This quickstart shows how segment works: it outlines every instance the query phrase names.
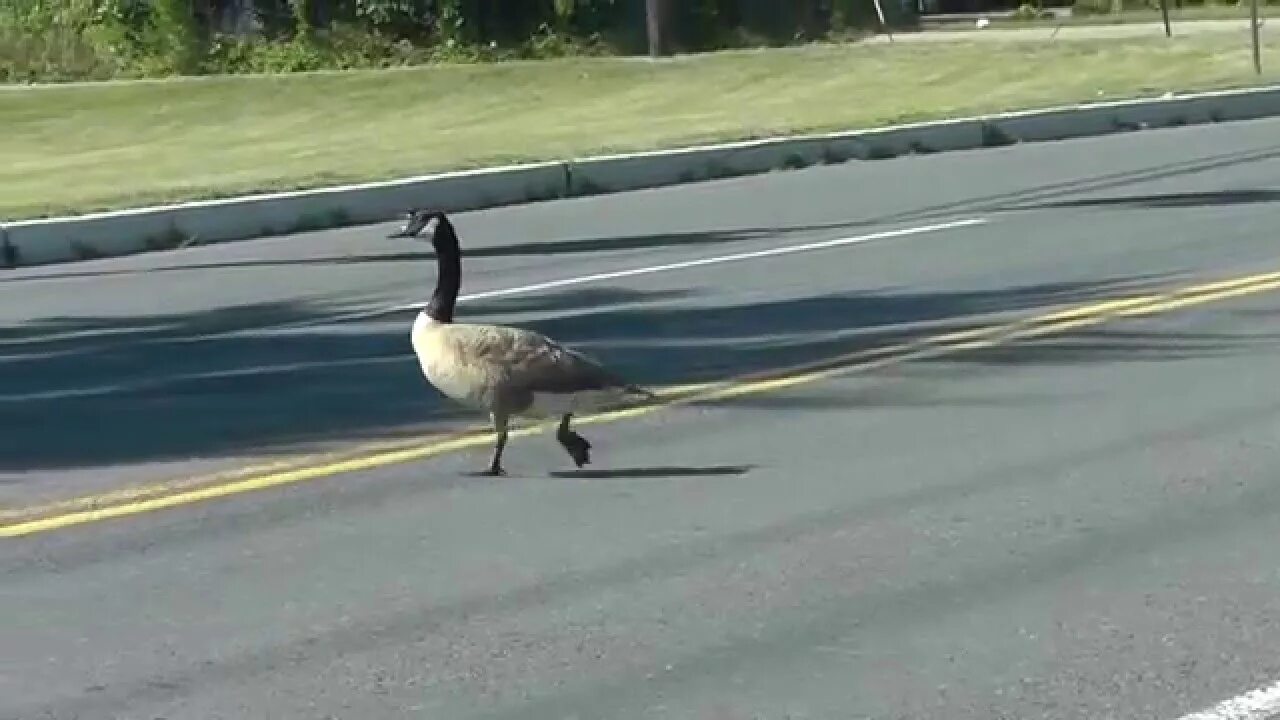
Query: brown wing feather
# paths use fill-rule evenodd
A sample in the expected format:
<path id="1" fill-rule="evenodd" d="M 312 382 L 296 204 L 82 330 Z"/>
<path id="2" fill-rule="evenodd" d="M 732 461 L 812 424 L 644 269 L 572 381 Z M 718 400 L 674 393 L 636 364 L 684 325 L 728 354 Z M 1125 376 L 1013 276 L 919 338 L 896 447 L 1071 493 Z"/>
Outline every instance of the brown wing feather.
<path id="1" fill-rule="evenodd" d="M 470 325 L 460 339 L 466 345 L 464 356 L 489 367 L 490 377 L 498 378 L 507 391 L 566 393 L 584 390 L 599 390 L 611 388 L 632 388 L 630 384 L 607 369 L 595 359 L 581 352 L 568 348 L 541 334 L 528 330 L 503 326 Z"/>
<path id="2" fill-rule="evenodd" d="M 587 390 L 599 390 L 616 387 L 625 387 L 627 383 L 604 367 L 601 363 L 581 352 L 563 346 L 547 337 L 527 331 L 519 332 L 513 355 L 512 381 L 532 392 L 566 393 Z"/>

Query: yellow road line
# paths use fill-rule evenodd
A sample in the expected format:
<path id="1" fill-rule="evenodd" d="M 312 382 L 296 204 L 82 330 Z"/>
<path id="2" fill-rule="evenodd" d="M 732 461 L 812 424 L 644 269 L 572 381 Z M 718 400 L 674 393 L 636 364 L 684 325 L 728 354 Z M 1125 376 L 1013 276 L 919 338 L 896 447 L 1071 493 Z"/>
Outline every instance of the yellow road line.
<path id="1" fill-rule="evenodd" d="M 172 494 L 264 475 L 288 472 L 312 466 L 333 465 L 353 458 L 383 454 L 399 450 L 414 448 L 479 433 L 491 433 L 492 427 L 487 424 L 475 424 L 460 429 L 409 438 L 358 443 L 335 451 L 295 454 L 277 460 L 194 476 L 185 476 L 130 486 L 102 493 L 13 508 L 0 507 L 0 537 L 4 537 L 4 528 L 15 524 L 45 517 L 75 512 L 97 510 L 111 506 L 153 499 L 158 496 Z M 709 387 L 711 383 L 666 386 L 657 390 L 658 395 L 679 395 Z"/>
<path id="2" fill-rule="evenodd" d="M 664 389 L 660 401 L 581 417 L 578 424 L 596 424 L 637 417 L 670 407 L 770 392 L 858 371 L 871 370 L 902 362 L 959 353 L 1069 331 L 1121 318 L 1161 313 L 1220 300 L 1280 289 L 1280 271 L 1190 286 L 1176 291 L 1088 303 L 1007 323 L 957 331 L 908 342 L 854 352 L 812 363 L 715 382 Z M 343 458 L 335 454 L 298 458 L 287 462 L 249 468 L 214 478 L 209 484 L 148 497 L 142 495 L 173 489 L 172 484 L 79 498 L 11 513 L 27 513 L 22 517 L 0 524 L 0 537 L 20 537 L 88 523 L 127 516 L 321 478 L 419 460 L 459 450 L 489 446 L 494 439 L 488 427 L 478 426 L 455 436 L 398 447 L 388 443 L 364 447 Z M 512 430 L 512 438 L 537 434 L 554 425 L 554 421 Z"/>

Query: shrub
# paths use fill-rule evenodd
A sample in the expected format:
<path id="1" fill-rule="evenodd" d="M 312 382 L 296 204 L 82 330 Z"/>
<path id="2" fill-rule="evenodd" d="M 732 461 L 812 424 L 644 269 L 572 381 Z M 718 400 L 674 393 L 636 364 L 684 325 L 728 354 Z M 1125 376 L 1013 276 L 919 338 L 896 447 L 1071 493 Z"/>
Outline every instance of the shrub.
<path id="1" fill-rule="evenodd" d="M 436 62 L 487 62 L 643 51 L 643 3 L 614 0 L 553 0 L 535 3 L 500 2 L 496 0 L 254 0 L 256 31 L 227 37 L 204 23 L 196 11 L 209 5 L 191 0 L 0 0 L 0 81 L 52 81 L 214 73 L 283 72 L 387 66 Z M 866 0 L 798 0 L 783 7 L 774 0 L 693 0 L 669 4 L 669 42 L 674 49 L 696 51 L 738 46 L 785 44 L 820 37 L 853 37 L 855 27 L 876 25 Z"/>

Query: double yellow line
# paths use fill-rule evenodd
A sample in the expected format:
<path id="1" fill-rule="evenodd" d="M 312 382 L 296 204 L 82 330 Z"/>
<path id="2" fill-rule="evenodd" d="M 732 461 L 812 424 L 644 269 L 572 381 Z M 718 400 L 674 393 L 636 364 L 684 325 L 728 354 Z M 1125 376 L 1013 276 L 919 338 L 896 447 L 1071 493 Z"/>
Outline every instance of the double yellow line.
<path id="1" fill-rule="evenodd" d="M 645 415 L 667 407 L 764 393 L 813 382 L 856 371 L 871 370 L 898 363 L 960 353 L 1065 332 L 1118 319 L 1173 311 L 1177 309 L 1280 289 L 1280 271 L 1185 287 L 1171 292 L 1133 296 L 1085 304 L 1012 322 L 941 334 L 913 341 L 850 353 L 812 363 L 710 383 L 666 388 L 654 402 L 579 418 L 579 424 L 605 423 Z M 343 454 L 317 455 L 215 475 L 83 497 L 41 506 L 0 512 L 0 537 L 15 538 L 114 518 L 118 518 L 337 475 L 414 461 L 464 449 L 490 446 L 494 438 L 486 427 L 480 426 L 424 443 L 385 443 L 362 446 Z M 541 424 L 512 430 L 512 438 L 540 433 L 553 424 Z"/>

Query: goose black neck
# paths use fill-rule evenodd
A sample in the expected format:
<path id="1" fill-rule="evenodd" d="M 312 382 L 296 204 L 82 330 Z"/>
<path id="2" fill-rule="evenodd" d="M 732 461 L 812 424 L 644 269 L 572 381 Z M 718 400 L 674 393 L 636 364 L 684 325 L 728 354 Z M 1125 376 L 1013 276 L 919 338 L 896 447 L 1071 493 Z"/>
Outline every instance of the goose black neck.
<path id="1" fill-rule="evenodd" d="M 435 289 L 425 309 L 426 313 L 437 322 L 448 323 L 453 321 L 455 307 L 460 286 L 460 276 L 461 268 L 459 243 L 451 223 L 441 213 L 433 239 L 437 260 L 437 280 Z"/>

